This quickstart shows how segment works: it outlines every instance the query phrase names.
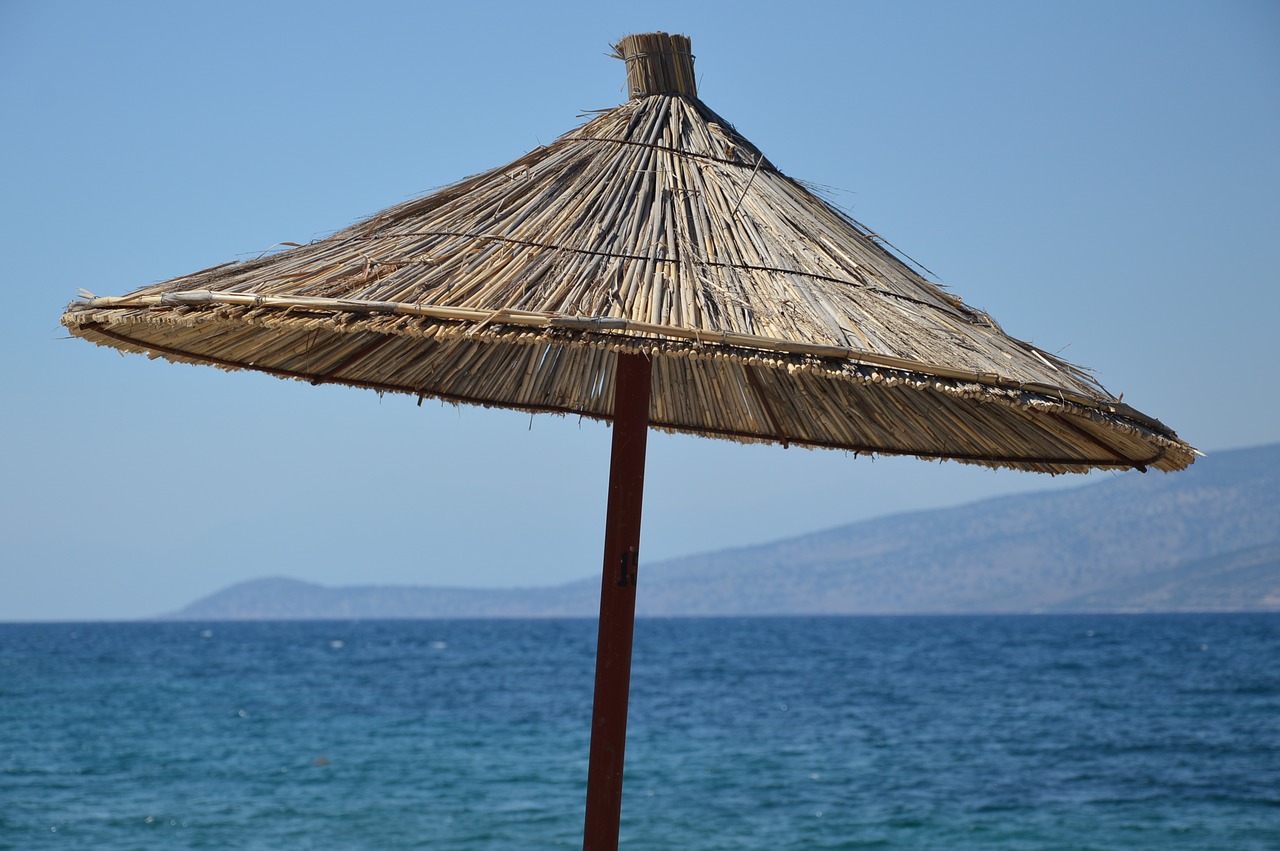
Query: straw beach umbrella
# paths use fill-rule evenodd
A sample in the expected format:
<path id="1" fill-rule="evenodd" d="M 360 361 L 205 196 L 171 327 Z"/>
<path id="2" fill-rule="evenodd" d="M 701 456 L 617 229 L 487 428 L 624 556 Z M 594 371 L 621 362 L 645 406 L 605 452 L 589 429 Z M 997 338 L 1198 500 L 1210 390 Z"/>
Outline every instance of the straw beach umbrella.
<path id="1" fill-rule="evenodd" d="M 622 38 L 615 51 L 625 61 L 630 100 L 513 162 L 377 214 L 331 236 L 251 261 L 226 264 L 115 297 L 86 296 L 70 305 L 61 320 L 71 333 L 102 345 L 177 361 L 524 411 L 571 413 L 612 422 L 613 433 L 587 809 L 586 847 L 617 845 L 647 428 L 736 440 L 905 455 L 1056 474 L 1102 468 L 1182 470 L 1196 453 L 1170 429 L 1109 395 L 1087 372 L 1006 334 L 988 315 L 927 281 L 861 226 L 788 177 L 697 97 L 688 37 L 654 33 Z"/>

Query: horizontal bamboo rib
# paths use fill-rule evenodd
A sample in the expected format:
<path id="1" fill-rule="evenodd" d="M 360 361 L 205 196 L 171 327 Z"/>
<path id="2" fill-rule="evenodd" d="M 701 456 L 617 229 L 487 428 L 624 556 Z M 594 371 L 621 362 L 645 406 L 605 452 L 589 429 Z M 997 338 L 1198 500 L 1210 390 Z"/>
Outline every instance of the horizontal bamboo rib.
<path id="1" fill-rule="evenodd" d="M 659 151 L 668 152 L 682 158 L 694 159 L 753 170 L 764 168 L 779 174 L 777 168 L 761 155 L 752 161 L 747 161 L 685 150 L 671 146 L 622 138 L 590 137 L 567 134 L 558 138 L 557 142 L 582 142 L 594 145 L 605 143 L 649 148 Z"/>
<path id="2" fill-rule="evenodd" d="M 473 240 L 482 243 L 494 241 L 523 247 L 588 255 L 616 260 L 626 260 L 678 264 L 674 254 L 657 258 L 649 255 L 612 253 L 588 248 L 558 245 L 485 233 L 468 233 L 452 231 L 420 231 L 412 234 L 402 234 L 382 232 L 364 238 L 371 240 L 387 240 L 429 237 L 452 237 Z M 930 302 L 914 298 L 904 293 L 878 289 L 866 282 L 855 282 L 806 270 L 740 263 L 726 263 L 700 259 L 697 264 L 707 268 L 728 268 L 742 272 L 793 276 L 858 288 L 880 296 L 899 300 L 924 307 L 937 306 Z M 369 267 L 403 267 L 417 264 L 434 265 L 437 261 L 431 257 L 421 259 L 397 260 L 368 260 Z"/>

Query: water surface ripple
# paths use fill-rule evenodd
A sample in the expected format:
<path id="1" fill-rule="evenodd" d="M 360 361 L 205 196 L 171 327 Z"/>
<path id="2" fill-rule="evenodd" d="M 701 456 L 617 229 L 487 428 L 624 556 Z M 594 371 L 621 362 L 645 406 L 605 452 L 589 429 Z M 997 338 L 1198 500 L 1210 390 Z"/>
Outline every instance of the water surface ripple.
<path id="1" fill-rule="evenodd" d="M 656 619 L 637 622 L 621 845 L 631 849 L 1061 848 L 1275 849 L 1280 839 L 1280 615 L 1182 615 L 1151 616 Z M 580 846 L 590 720 L 595 625 L 585 620 L 0 625 L 0 848 L 356 848 L 523 849 Z"/>

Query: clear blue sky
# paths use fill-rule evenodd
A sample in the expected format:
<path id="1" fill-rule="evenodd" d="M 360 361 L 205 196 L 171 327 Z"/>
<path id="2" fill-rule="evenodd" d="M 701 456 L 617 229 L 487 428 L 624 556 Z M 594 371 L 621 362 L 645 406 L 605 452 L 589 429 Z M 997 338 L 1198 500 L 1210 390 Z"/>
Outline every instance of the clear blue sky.
<path id="1" fill-rule="evenodd" d="M 103 296 L 326 234 L 401 200 L 508 161 L 580 124 L 579 113 L 623 101 L 623 65 L 604 54 L 625 33 L 662 29 L 692 36 L 701 96 L 792 176 L 831 187 L 835 200 L 1013 333 L 1094 370 L 1105 385 L 1206 452 L 1279 441 L 1280 5 L 1274 2 L 1041 2 L 613 3 L 39 2 L 0 2 L 0 238 L 4 267 L 0 619 L 111 619 L 161 614 L 239 580 L 278 574 L 330 584 L 549 585 L 599 572 L 609 429 L 594 423 L 449 406 L 146 360 L 64 338 L 57 316 L 80 287 Z M 643 551 L 645 561 L 773 539 L 887 514 L 1087 482 L 900 459 L 854 459 L 841 453 L 756 447 L 654 434 L 650 441 Z"/>

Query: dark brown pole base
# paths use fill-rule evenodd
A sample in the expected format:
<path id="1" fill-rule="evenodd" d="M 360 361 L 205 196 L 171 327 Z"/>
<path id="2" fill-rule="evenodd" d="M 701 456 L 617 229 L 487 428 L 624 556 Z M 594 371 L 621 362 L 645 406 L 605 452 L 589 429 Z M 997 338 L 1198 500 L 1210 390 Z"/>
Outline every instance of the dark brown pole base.
<path id="1" fill-rule="evenodd" d="M 645 355 L 618 354 L 606 527 L 584 841 L 584 851 L 614 851 L 618 846 L 627 714 L 630 680 L 645 455 L 651 387 L 651 363 Z"/>

